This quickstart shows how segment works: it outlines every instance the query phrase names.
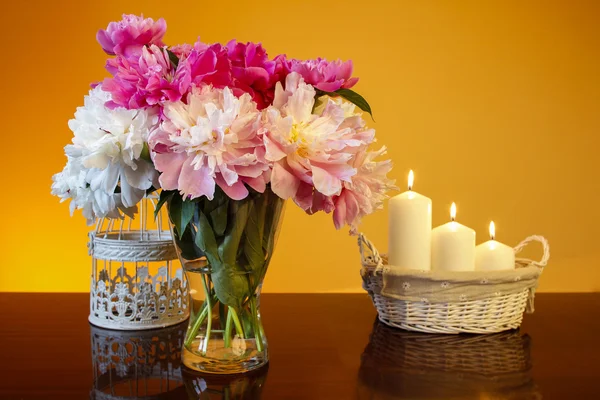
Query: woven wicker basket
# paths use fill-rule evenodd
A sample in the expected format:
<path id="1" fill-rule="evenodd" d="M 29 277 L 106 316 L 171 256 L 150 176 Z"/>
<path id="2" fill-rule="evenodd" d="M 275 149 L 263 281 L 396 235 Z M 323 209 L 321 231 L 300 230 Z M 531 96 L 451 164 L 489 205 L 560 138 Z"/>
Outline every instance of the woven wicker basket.
<path id="1" fill-rule="evenodd" d="M 383 282 L 383 268 L 387 263 L 387 256 L 379 254 L 376 248 L 364 235 L 360 234 L 358 239 L 362 262 L 361 275 L 363 279 L 363 288 L 369 293 L 378 312 L 378 319 L 386 325 L 412 331 L 453 334 L 464 333 L 494 333 L 516 328 L 520 326 L 526 307 L 530 313 L 534 307 L 528 307 L 528 301 L 532 301 L 532 292 L 536 285 L 516 293 L 501 295 L 491 295 L 487 298 L 482 299 L 440 303 L 417 301 L 408 301 L 387 297 L 382 294 Z M 516 269 L 528 266 L 536 266 L 543 270 L 549 258 L 549 246 L 547 240 L 540 236 L 530 236 L 514 248 L 515 253 L 519 253 L 525 246 L 534 241 L 540 242 L 543 246 L 543 256 L 540 262 L 520 258 L 516 258 Z"/>

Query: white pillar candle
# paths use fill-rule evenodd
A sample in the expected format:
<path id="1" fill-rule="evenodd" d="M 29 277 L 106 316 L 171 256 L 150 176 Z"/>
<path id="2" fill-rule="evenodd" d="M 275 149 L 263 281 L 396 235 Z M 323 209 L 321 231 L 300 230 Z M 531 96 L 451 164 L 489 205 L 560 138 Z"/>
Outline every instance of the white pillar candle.
<path id="1" fill-rule="evenodd" d="M 495 223 L 492 221 L 489 228 L 490 236 L 491 240 L 477 246 L 476 249 L 476 256 L 475 260 L 476 270 L 485 271 L 509 270 L 515 268 L 515 256 L 513 248 L 506 245 L 495 240 Z"/>
<path id="2" fill-rule="evenodd" d="M 414 175 L 411 169 L 408 180 L 408 191 L 391 198 L 389 202 L 389 226 L 388 249 L 388 264 L 392 267 L 398 267 L 422 270 L 431 270 L 431 239 L 432 217 L 432 200 L 412 190 Z"/>
<path id="3" fill-rule="evenodd" d="M 445 224 L 437 227 L 432 231 L 432 255 L 431 264 L 433 270 L 444 271 L 471 271 L 475 270 L 475 246 L 476 234 L 474 230 L 463 225 L 455 221 L 456 213 L 456 205 L 452 202 L 451 213 L 451 222 Z"/>

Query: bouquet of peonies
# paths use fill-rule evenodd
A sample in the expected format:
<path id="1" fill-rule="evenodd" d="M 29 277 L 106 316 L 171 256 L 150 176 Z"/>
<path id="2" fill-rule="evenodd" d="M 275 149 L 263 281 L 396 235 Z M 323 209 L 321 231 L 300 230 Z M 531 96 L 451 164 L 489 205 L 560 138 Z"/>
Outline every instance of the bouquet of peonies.
<path id="1" fill-rule="evenodd" d="M 375 131 L 366 126 L 362 111 L 372 113 L 368 103 L 352 89 L 358 79 L 352 76 L 352 62 L 289 59 L 284 54 L 271 59 L 261 44 L 236 42 L 169 46 L 163 42 L 166 22 L 126 14 L 122 21 L 110 23 L 107 29 L 98 31 L 97 40 L 110 57 L 105 66 L 111 76 L 94 85 L 68 125 L 74 134 L 73 143 L 66 146 L 67 166 L 53 177 L 52 193 L 64 200 L 71 200 L 71 211 L 81 208 L 89 224 L 99 217 L 119 218 L 136 213 L 136 205 L 147 193 L 161 189 L 159 207 L 167 204 L 181 258 L 194 263 L 201 258 L 210 264 L 211 276 L 203 279 L 207 298 L 193 321 L 199 326 L 210 318 L 215 301 L 230 307 L 232 313 L 221 317 L 228 330 L 233 322 L 239 335 L 253 333 L 258 342 L 261 329 L 256 324 L 254 294 L 262 281 L 273 248 L 284 200 L 291 199 L 309 214 L 321 211 L 332 213 L 336 229 L 348 225 L 354 233 L 362 217 L 380 208 L 393 182 L 386 177 L 391 168 L 391 161 L 377 161 L 386 149 L 372 150 L 368 147 L 375 142 Z M 207 269 L 185 261 L 186 271 Z"/>

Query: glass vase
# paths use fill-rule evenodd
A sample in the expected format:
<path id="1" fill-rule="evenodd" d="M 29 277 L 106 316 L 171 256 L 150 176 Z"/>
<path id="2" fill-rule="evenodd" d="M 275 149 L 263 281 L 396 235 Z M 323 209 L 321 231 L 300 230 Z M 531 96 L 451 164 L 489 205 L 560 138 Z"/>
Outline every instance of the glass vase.
<path id="1" fill-rule="evenodd" d="M 232 200 L 218 188 L 212 201 L 204 197 L 190 201 L 178 211 L 176 202 L 169 202 L 171 220 L 176 219 L 187 213 L 191 219 L 180 235 L 177 231 L 178 223 L 173 221 L 176 248 L 187 277 L 191 296 L 191 314 L 182 352 L 183 363 L 189 368 L 206 373 L 231 374 L 242 373 L 259 368 L 268 362 L 268 347 L 260 313 L 260 295 L 262 284 L 274 249 L 282 219 L 285 202 L 268 188 L 264 193 L 251 192 L 244 200 Z"/>

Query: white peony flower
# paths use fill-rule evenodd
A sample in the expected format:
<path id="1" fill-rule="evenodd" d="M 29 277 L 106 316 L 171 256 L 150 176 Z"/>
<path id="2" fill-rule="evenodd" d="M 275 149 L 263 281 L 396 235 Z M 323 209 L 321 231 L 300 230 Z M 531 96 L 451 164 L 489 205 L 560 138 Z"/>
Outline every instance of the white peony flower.
<path id="1" fill-rule="evenodd" d="M 71 201 L 70 206 L 71 216 L 76 209 L 81 209 L 88 225 L 92 225 L 98 217 L 123 218 L 121 211 L 128 215 L 133 216 L 137 209 L 136 207 L 126 208 L 122 203 L 120 194 L 114 194 L 110 195 L 100 190 L 93 191 L 88 181 L 93 172 L 81 166 L 80 159 L 74 158 L 69 158 L 67 163 L 62 172 L 56 174 L 52 177 L 53 181 L 51 193 L 60 198 L 62 202 L 69 200 Z"/>
<path id="2" fill-rule="evenodd" d="M 83 168 L 89 169 L 87 180 L 92 191 L 101 191 L 112 196 L 119 185 L 123 205 L 128 208 L 136 205 L 143 197 L 147 189 L 154 185 L 158 188 L 158 173 L 150 162 L 140 158 L 149 134 L 157 125 L 159 120 L 157 109 L 128 110 L 123 108 L 109 109 L 104 104 L 110 100 L 110 94 L 101 90 L 99 86 L 89 91 L 89 95 L 85 97 L 84 106 L 77 109 L 75 119 L 69 120 L 69 127 L 74 132 L 73 144 L 66 147 L 65 151 L 70 158 L 79 158 Z"/>
<path id="3" fill-rule="evenodd" d="M 93 224 L 97 217 L 123 218 L 123 213 L 132 217 L 137 210 L 136 205 L 152 185 L 158 186 L 158 174 L 151 162 L 141 158 L 149 133 L 157 126 L 159 119 L 157 109 L 129 110 L 122 108 L 111 110 L 104 105 L 111 98 L 109 94 L 96 87 L 85 96 L 84 105 L 76 110 L 75 119 L 69 120 L 69 126 L 74 134 L 73 143 L 64 147 L 68 161 L 63 171 L 53 176 L 52 193 L 63 201 L 70 200 L 71 215 L 77 209 L 82 209 L 88 224 Z"/>

